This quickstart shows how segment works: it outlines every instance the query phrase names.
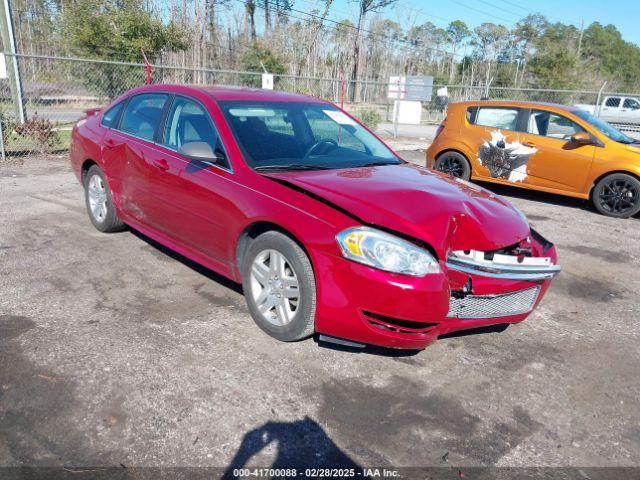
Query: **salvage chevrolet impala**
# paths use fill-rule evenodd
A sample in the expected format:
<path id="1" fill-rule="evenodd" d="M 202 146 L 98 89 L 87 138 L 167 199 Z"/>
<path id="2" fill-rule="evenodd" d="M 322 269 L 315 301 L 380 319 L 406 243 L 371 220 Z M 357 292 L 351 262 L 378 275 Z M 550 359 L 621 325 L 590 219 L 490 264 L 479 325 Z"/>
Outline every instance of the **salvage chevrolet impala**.
<path id="1" fill-rule="evenodd" d="M 445 333 L 476 327 L 520 322 L 528 316 L 541 299 L 558 269 L 554 246 L 529 226 L 524 216 L 508 202 L 481 187 L 406 163 L 365 127 L 333 104 L 306 96 L 257 90 L 157 85 L 128 91 L 104 109 L 90 111 L 73 129 L 70 154 L 73 169 L 85 189 L 86 204 L 92 224 L 102 232 L 118 231 L 128 225 L 179 253 L 241 284 L 250 314 L 261 329 L 278 340 L 293 341 L 318 333 L 325 339 L 354 345 L 373 344 L 398 348 L 421 349 Z"/>

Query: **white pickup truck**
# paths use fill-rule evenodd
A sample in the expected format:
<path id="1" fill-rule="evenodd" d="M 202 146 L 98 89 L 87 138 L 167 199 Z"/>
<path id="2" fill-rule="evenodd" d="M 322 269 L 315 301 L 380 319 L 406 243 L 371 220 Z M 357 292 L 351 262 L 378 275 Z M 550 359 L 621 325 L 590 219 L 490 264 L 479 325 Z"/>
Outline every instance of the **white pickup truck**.
<path id="1" fill-rule="evenodd" d="M 581 104 L 576 104 L 575 107 L 582 109 L 610 123 L 640 125 L 640 98 L 617 96 L 605 96 L 600 106 Z"/>

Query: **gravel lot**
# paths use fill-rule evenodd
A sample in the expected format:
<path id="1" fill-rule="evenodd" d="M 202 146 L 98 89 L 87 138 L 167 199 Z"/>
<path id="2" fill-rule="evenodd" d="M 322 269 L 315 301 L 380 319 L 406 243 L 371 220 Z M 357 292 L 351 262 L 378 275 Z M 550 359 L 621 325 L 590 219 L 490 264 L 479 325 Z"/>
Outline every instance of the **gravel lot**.
<path id="1" fill-rule="evenodd" d="M 251 321 L 238 286 L 198 267 L 131 231 L 104 236 L 92 227 L 85 212 L 81 189 L 64 158 L 0 167 L 0 465 L 246 466 L 324 465 L 399 466 L 640 466 L 640 305 L 640 221 L 607 219 L 584 207 L 580 201 L 492 186 L 523 210 L 537 230 L 556 243 L 564 270 L 536 312 L 525 322 L 501 332 L 445 338 L 416 355 L 399 355 L 383 349 L 357 353 L 327 348 L 312 340 L 282 345 L 263 334 Z M 423 152 L 405 154 L 421 161 Z"/>

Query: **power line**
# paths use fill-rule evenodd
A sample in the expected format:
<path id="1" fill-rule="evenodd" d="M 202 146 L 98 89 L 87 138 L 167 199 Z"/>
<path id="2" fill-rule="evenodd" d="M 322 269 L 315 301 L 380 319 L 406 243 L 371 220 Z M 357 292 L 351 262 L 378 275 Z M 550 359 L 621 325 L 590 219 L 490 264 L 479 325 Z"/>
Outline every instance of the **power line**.
<path id="1" fill-rule="evenodd" d="M 515 3 L 508 0 L 497 0 L 503 3 L 522 10 L 528 14 L 534 14 L 539 13 L 544 16 L 550 19 L 554 19 L 562 23 L 568 22 L 570 24 L 576 26 L 576 22 L 569 21 L 561 18 L 548 15 L 542 12 L 535 12 L 527 9 Z M 495 6 L 499 9 L 500 7 Z M 487 3 L 486 1 L 482 3 Z"/>
<path id="2" fill-rule="evenodd" d="M 522 20 L 522 14 L 511 11 L 499 6 L 489 2 L 485 0 L 476 0 L 488 6 L 495 8 L 500 9 L 501 13 L 504 13 L 512 15 L 517 17 Z"/>
<path id="3" fill-rule="evenodd" d="M 471 7 L 470 6 L 456 0 L 448 0 L 450 1 L 469 10 L 486 15 L 489 17 L 497 19 L 507 23 L 507 25 L 513 26 L 516 23 L 512 21 L 485 11 Z"/>
<path id="4" fill-rule="evenodd" d="M 410 41 L 399 38 L 393 37 L 375 32 L 362 28 L 359 29 L 351 23 L 347 23 L 343 21 L 338 21 L 328 18 L 324 18 L 321 16 L 295 9 L 296 8 L 289 8 L 287 12 L 284 11 L 278 11 L 260 4 L 253 3 L 254 6 L 257 6 L 263 10 L 282 15 L 302 21 L 309 21 L 309 18 L 304 18 L 288 13 L 288 11 L 292 11 L 320 21 L 320 23 L 329 22 L 337 26 L 331 28 L 331 30 L 335 30 L 339 27 L 346 28 L 353 30 L 350 34 L 357 35 L 363 33 L 373 36 L 378 37 L 394 42 L 405 44 L 414 48 L 418 45 Z M 448 55 L 454 55 L 454 53 L 434 47 L 423 45 L 423 48 Z M 249 4 L 246 0 L 236 0 L 237 2 L 245 5 L 245 6 Z M 455 54 L 456 58 L 460 56 L 459 54 Z"/>

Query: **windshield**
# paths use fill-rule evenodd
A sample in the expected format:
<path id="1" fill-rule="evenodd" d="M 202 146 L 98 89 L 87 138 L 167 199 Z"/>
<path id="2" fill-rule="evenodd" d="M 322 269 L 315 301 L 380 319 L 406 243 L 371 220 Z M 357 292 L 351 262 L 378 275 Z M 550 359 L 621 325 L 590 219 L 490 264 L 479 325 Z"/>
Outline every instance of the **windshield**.
<path id="1" fill-rule="evenodd" d="M 609 138 L 617 142 L 627 144 L 633 143 L 636 141 L 618 130 L 608 123 L 595 116 L 590 113 L 583 110 L 575 110 L 573 113 L 593 126 Z"/>
<path id="2" fill-rule="evenodd" d="M 219 104 L 250 166 L 257 170 L 272 170 L 333 169 L 403 163 L 387 147 L 364 128 L 339 109 L 329 104 L 238 101 L 227 101 Z"/>

